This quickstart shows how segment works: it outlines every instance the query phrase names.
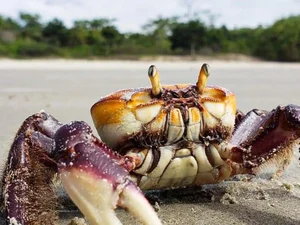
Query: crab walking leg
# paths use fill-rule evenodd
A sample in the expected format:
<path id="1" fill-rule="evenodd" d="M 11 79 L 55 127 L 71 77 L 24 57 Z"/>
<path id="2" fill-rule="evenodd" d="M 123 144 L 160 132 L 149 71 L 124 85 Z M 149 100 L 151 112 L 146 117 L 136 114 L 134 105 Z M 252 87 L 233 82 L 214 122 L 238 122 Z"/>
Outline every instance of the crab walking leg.
<path id="1" fill-rule="evenodd" d="M 61 125 L 55 118 L 43 112 L 40 112 L 28 117 L 23 123 L 18 132 L 10 149 L 6 166 L 4 170 L 2 181 L 2 185 L 4 205 L 4 211 L 7 224 L 42 224 L 43 221 L 48 221 L 48 224 L 53 224 L 57 217 L 55 210 L 57 203 L 56 195 L 52 189 L 51 182 L 53 177 L 56 172 L 56 163 L 50 158 L 53 148 L 54 142 L 53 137 L 55 132 Z"/>
<path id="2" fill-rule="evenodd" d="M 118 205 L 126 208 L 145 224 L 150 224 L 157 225 L 161 224 L 156 214 L 151 206 L 138 188 L 129 179 L 128 169 L 130 168 L 131 164 L 128 159 L 124 161 L 122 157 L 118 155 L 97 139 L 92 134 L 91 128 L 85 122 L 73 122 L 58 129 L 55 137 L 56 148 L 54 156 L 58 162 L 59 174 L 66 191 L 88 220 L 90 224 L 95 225 L 104 224 L 109 225 L 122 224 L 115 215 L 114 210 Z"/>

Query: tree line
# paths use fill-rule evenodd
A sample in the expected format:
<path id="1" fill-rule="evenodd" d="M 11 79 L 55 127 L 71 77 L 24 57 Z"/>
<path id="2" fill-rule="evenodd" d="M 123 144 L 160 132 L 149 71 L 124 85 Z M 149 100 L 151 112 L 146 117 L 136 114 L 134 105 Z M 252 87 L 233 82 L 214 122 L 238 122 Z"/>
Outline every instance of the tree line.
<path id="1" fill-rule="evenodd" d="M 27 57 L 64 57 L 68 58 L 119 57 L 137 57 L 145 55 L 208 55 L 212 56 L 218 54 L 235 53 L 258 57 L 262 59 L 276 61 L 300 61 L 300 16 L 292 16 L 278 20 L 271 25 L 265 27 L 229 29 L 225 26 L 217 27 L 212 24 L 207 24 L 198 18 L 192 18 L 187 20 L 177 17 L 153 19 L 143 26 L 141 32 L 135 33 L 123 33 L 119 31 L 115 24 L 115 20 L 104 18 L 89 20 L 81 20 L 75 21 L 72 27 L 67 27 L 60 19 L 54 19 L 46 23 L 42 23 L 40 15 L 25 13 L 20 13 L 19 19 L 15 20 L 8 17 L 0 16 L 0 57 L 24 58 Z"/>

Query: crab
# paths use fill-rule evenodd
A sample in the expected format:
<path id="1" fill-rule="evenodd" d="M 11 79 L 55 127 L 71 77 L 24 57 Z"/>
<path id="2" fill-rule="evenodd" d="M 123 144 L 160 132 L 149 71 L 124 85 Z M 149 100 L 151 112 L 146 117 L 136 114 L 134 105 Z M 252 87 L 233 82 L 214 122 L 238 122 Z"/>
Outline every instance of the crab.
<path id="1" fill-rule="evenodd" d="M 121 224 L 113 210 L 119 206 L 125 208 L 139 219 L 144 224 L 158 225 L 162 223 L 140 190 L 165 189 L 187 187 L 221 182 L 239 174 L 257 174 L 262 166 L 274 162 L 277 166 L 276 174 L 279 176 L 292 159 L 294 145 L 298 144 L 300 133 L 300 106 L 295 105 L 279 106 L 271 112 L 255 109 L 245 114 L 236 109 L 236 101 L 234 93 L 222 87 L 206 85 L 210 72 L 207 64 L 202 65 L 196 84 L 161 85 L 158 71 L 155 66 L 150 66 L 148 73 L 152 87 L 121 90 L 100 99 L 91 109 L 92 119 L 102 141 L 92 134 L 92 130 L 86 122 L 76 121 L 64 125 L 52 116 L 43 111 L 36 113 L 25 120 L 15 137 L 9 153 L 2 180 L 2 190 L 7 224 L 54 224 L 57 218 L 57 205 L 58 199 L 53 188 L 53 178 L 59 178 L 66 192 L 91 225 L 110 224 Z"/>

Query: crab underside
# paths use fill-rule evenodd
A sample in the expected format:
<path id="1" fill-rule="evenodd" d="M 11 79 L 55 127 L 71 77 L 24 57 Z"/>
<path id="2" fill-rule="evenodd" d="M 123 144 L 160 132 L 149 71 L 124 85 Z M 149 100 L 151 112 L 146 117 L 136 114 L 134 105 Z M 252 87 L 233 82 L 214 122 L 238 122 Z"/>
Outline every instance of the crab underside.
<path id="1" fill-rule="evenodd" d="M 175 85 L 161 86 L 157 69 L 151 65 L 148 74 L 152 84 L 151 88 L 130 89 L 117 92 L 103 98 L 92 107 L 91 111 L 94 122 L 102 141 L 93 135 L 90 127 L 84 122 L 77 121 L 64 125 L 47 113 L 39 112 L 27 118 L 17 133 L 10 150 L 2 180 L 2 190 L 7 224 L 54 224 L 57 218 L 58 199 L 54 192 L 52 182 L 55 177 L 59 177 L 67 193 L 84 215 L 90 224 L 121 224 L 113 210 L 118 206 L 125 208 L 138 218 L 144 224 L 162 224 L 151 206 L 140 190 L 162 189 L 195 186 L 223 181 L 237 174 L 257 174 L 262 166 L 270 163 L 277 164 L 278 176 L 289 163 L 293 154 L 293 146 L 299 142 L 300 132 L 300 107 L 295 105 L 279 106 L 270 112 L 254 109 L 245 115 L 236 109 L 235 97 L 233 93 L 223 88 L 206 86 L 206 81 L 209 74 L 208 67 L 205 63 L 200 70 L 197 85 Z"/>

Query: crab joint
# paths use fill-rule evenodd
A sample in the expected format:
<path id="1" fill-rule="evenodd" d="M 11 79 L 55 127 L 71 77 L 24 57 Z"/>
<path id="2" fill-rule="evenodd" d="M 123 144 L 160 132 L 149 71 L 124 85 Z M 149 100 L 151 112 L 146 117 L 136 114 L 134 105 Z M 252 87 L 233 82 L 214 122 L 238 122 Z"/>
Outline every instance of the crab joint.
<path id="1" fill-rule="evenodd" d="M 162 91 L 162 87 L 160 82 L 160 78 L 157 68 L 153 65 L 152 64 L 149 68 L 148 73 L 148 75 L 150 79 L 152 87 L 152 93 L 154 96 L 158 96 Z"/>
<path id="2" fill-rule="evenodd" d="M 198 89 L 198 91 L 201 95 L 204 91 L 204 89 L 206 85 L 207 81 L 208 78 L 210 73 L 208 64 L 204 63 L 201 68 L 199 73 L 197 85 Z"/>

